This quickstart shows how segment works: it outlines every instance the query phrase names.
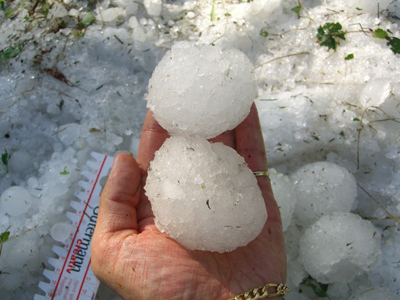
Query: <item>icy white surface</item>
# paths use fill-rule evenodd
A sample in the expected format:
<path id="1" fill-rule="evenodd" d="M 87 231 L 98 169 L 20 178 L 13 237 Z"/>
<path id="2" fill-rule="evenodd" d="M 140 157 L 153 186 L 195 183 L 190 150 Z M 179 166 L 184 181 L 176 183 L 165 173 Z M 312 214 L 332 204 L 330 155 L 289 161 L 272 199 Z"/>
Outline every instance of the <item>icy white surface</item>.
<path id="1" fill-rule="evenodd" d="M 71 233 L 73 233 L 73 228 L 70 223 L 60 222 L 53 225 L 50 230 L 50 235 L 55 241 L 62 242 L 66 242 L 66 241 L 70 236 Z"/>
<path id="2" fill-rule="evenodd" d="M 374 300 L 378 299 L 393 300 L 399 300 L 400 298 L 400 297 L 397 296 L 392 292 L 384 288 L 378 287 L 372 287 L 353 296 L 348 299 L 351 300 Z"/>
<path id="3" fill-rule="evenodd" d="M 199 47 L 213 44 L 224 49 L 234 47 L 241 50 L 253 64 L 258 95 L 256 100 L 270 167 L 290 178 L 297 169 L 314 162 L 325 161 L 344 167 L 353 175 L 357 183 L 357 195 L 351 212 L 373 223 L 381 236 L 381 258 L 375 266 L 345 283 L 330 283 L 326 292 L 332 300 L 347 300 L 354 293 L 379 286 L 399 296 L 400 260 L 399 220 L 395 221 L 400 214 L 400 161 L 399 150 L 400 54 L 394 54 L 385 40 L 372 37 L 372 32 L 380 27 L 400 39 L 400 1 L 381 0 L 377 1 L 303 0 L 299 18 L 292 9 L 300 4 L 296 0 L 212 1 L 164 1 L 159 16 L 150 16 L 142 0 L 88 1 L 40 1 L 33 15 L 28 13 L 35 1 L 3 1 L 5 10 L 0 12 L 0 153 L 9 155 L 8 170 L 0 160 L 0 195 L 11 186 L 20 186 L 28 191 L 34 201 L 28 211 L 20 216 L 11 216 L 0 209 L 0 234 L 9 229 L 10 239 L 3 244 L 0 260 L 0 291 L 2 299 L 32 299 L 34 293 L 40 293 L 38 282 L 46 279 L 42 274 L 44 268 L 51 269 L 47 259 L 56 255 L 50 250 L 58 242 L 51 238 L 50 230 L 56 223 L 68 221 L 63 219 L 76 190 L 90 152 L 95 151 L 111 155 L 121 151 L 136 153 L 146 106 L 145 95 L 148 91 L 148 81 L 156 65 L 170 48 L 180 40 Z M 310 277 L 298 259 L 299 241 L 308 227 L 297 225 L 293 217 L 285 235 L 288 258 L 288 282 L 291 288 L 291 299 L 321 300 L 312 289 L 305 285 Z M 334 52 L 316 42 L 317 29 L 328 22 L 339 22 L 347 33 Z M 104 300 L 119 299 L 102 285 L 96 298 Z M 62 82 L 44 70 L 56 67 L 70 83 Z M 90 26 L 82 28 L 81 20 L 90 12 L 96 18 Z M 56 8 L 60 9 L 60 17 L 55 17 Z M 354 59 L 344 59 L 351 53 Z"/>
<path id="4" fill-rule="evenodd" d="M 357 215 L 349 213 L 335 213 L 329 216 L 323 216 L 318 221 L 308 228 L 299 243 L 299 257 L 307 272 L 314 278 L 320 282 L 324 283 L 341 282 L 345 283 L 352 280 L 363 271 L 368 271 L 377 263 L 381 250 L 380 242 L 381 240 L 378 230 L 368 221 L 362 219 Z"/>
<path id="5" fill-rule="evenodd" d="M 26 213 L 30 208 L 32 204 L 32 198 L 28 191 L 24 188 L 19 186 L 12 186 L 3 192 L 0 199 L 1 207 L 2 211 L 8 214 L 8 215 L 16 217 Z"/>
<path id="6" fill-rule="evenodd" d="M 270 169 L 269 171 L 272 188 L 274 192 L 274 196 L 276 200 L 280 210 L 282 221 L 283 231 L 286 231 L 290 224 L 297 200 L 296 192 L 294 188 L 294 185 L 288 176 L 284 176 L 283 174 L 279 173 L 274 169 Z"/>
<path id="7" fill-rule="evenodd" d="M 193 46 L 188 42 L 181 42 L 176 44 L 166 54 L 157 66 L 149 82 L 148 106 L 153 112 L 156 119 L 170 134 L 175 135 L 200 136 L 206 138 L 212 138 L 225 131 L 236 127 L 248 114 L 251 106 L 257 95 L 253 66 L 245 54 L 234 48 L 224 50 L 217 46 L 205 45 L 199 48 Z"/>
<path id="8" fill-rule="evenodd" d="M 167 233 L 181 244 L 190 249 L 223 252 L 231 251 L 240 246 L 244 246 L 257 237 L 263 228 L 267 217 L 267 213 L 262 195 L 254 175 L 245 163 L 244 159 L 231 148 L 220 143 L 210 143 L 205 139 L 176 136 L 169 138 L 156 153 L 154 160 L 151 162 L 145 187 L 146 193 L 151 203 L 155 218 L 156 225 L 160 231 Z"/>
<path id="9" fill-rule="evenodd" d="M 295 171 L 292 176 L 298 201 L 297 200 L 295 211 L 295 220 L 298 225 L 306 226 L 310 225 L 324 215 L 337 211 L 344 212 L 348 212 L 352 209 L 357 192 L 356 187 L 356 182 L 353 176 L 345 168 L 329 162 L 316 162 L 304 166 Z"/>

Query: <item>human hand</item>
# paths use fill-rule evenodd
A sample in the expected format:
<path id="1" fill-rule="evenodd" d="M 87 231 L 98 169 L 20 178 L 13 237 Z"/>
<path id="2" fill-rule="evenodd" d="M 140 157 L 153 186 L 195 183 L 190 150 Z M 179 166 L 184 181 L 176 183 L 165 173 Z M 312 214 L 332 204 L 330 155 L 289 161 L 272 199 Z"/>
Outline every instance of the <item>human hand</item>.
<path id="1" fill-rule="evenodd" d="M 96 276 L 124 299 L 146 300 L 151 299 L 177 299 L 225 300 L 250 289 L 270 283 L 286 283 L 286 256 L 280 214 L 267 177 L 257 177 L 258 183 L 265 201 L 268 214 L 268 219 L 260 235 L 246 246 L 238 248 L 231 252 L 223 253 L 189 250 L 156 228 L 150 202 L 144 194 L 144 187 L 148 165 L 169 134 L 153 119 L 152 113 L 148 112 L 143 127 L 137 161 L 130 154 L 117 154 L 106 185 L 101 195 L 98 219 L 92 242 L 92 268 Z M 253 103 L 249 116 L 232 131 L 228 131 L 213 139 L 212 142 L 221 142 L 233 148 L 243 157 L 252 171 L 268 170 L 264 144 L 256 108 Z"/>

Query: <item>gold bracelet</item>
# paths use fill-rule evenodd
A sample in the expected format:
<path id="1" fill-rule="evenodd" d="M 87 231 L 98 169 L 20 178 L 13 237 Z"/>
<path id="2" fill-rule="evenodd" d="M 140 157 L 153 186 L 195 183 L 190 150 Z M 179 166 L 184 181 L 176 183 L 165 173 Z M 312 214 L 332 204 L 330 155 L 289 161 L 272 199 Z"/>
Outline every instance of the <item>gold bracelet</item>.
<path id="1" fill-rule="evenodd" d="M 266 298 L 270 298 L 282 295 L 284 300 L 285 295 L 286 296 L 290 289 L 289 288 L 286 284 L 277 284 L 273 283 L 271 284 L 267 284 L 264 286 L 257 287 L 249 290 L 232 298 L 227 299 L 230 300 L 254 300 Z M 276 287 L 276 292 L 271 294 L 267 290 L 272 287 Z"/>

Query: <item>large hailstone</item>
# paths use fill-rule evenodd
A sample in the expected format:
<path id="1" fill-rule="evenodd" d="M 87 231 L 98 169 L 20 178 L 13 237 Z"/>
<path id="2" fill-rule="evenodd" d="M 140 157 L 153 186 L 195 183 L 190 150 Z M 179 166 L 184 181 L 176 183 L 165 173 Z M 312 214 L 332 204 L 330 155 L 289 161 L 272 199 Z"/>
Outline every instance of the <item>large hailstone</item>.
<path id="1" fill-rule="evenodd" d="M 291 178 L 295 185 L 295 189 L 297 197 L 297 201 L 294 214 L 295 220 L 298 225 L 308 226 L 318 220 L 321 216 L 326 215 L 332 212 L 350 212 L 353 206 L 357 192 L 356 187 L 356 181 L 353 175 L 345 168 L 333 163 L 327 162 L 315 162 L 304 166 L 295 171 Z"/>
<path id="2" fill-rule="evenodd" d="M 351 281 L 358 275 L 365 271 L 369 271 L 377 262 L 382 249 L 380 245 L 381 239 L 380 234 L 371 222 L 364 220 L 359 216 L 354 214 L 349 213 L 337 212 L 330 216 L 326 216 L 322 217 L 308 229 L 300 239 L 299 248 L 299 259 L 303 264 L 305 269 L 313 278 L 322 283 L 332 283 L 336 282 L 347 283 Z"/>
<path id="3" fill-rule="evenodd" d="M 200 48 L 191 46 L 189 42 L 178 42 L 166 54 L 155 69 L 149 82 L 149 92 L 147 96 L 147 107 L 152 110 L 155 118 L 160 124 L 164 128 L 172 135 L 200 136 L 206 138 L 212 138 L 225 131 L 235 128 L 248 114 L 253 101 L 257 96 L 257 91 L 252 64 L 244 53 L 234 48 L 223 50 L 217 46 L 204 45 Z"/>
<path id="4" fill-rule="evenodd" d="M 205 139 L 179 136 L 167 139 L 160 149 L 156 152 L 154 160 L 151 162 L 145 187 L 146 193 L 151 203 L 155 218 L 155 224 L 160 231 L 167 233 L 181 244 L 190 249 L 223 252 L 231 251 L 238 247 L 246 245 L 259 235 L 267 219 L 267 213 L 263 197 L 257 183 L 256 179 L 242 157 L 237 154 L 235 150 L 220 143 L 210 143 Z"/>

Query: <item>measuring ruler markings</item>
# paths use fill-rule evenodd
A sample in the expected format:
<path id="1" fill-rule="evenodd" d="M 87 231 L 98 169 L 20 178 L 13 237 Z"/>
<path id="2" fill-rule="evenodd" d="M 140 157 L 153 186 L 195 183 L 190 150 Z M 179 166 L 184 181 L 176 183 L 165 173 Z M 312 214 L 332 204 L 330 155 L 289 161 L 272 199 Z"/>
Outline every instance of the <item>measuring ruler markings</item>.
<path id="1" fill-rule="evenodd" d="M 91 155 L 96 161 L 88 161 L 87 164 L 94 172 L 83 171 L 82 175 L 90 181 L 80 181 L 79 184 L 85 192 L 79 191 L 74 194 L 81 202 L 71 201 L 71 207 L 75 209 L 77 213 L 67 212 L 66 214 L 75 229 L 70 235 L 70 240 L 62 247 L 54 246 L 53 250 L 58 256 L 58 258 L 51 258 L 47 261 L 54 267 L 54 271 L 44 270 L 43 274 L 51 281 L 49 283 L 43 282 L 39 282 L 39 287 L 45 292 L 45 296 L 36 294 L 33 300 L 43 300 L 47 299 L 58 300 L 79 300 L 94 299 L 100 283 L 91 270 L 91 260 L 90 255 L 91 241 L 97 219 L 99 203 L 99 199 L 102 188 L 100 180 L 109 174 L 114 158 L 98 153 L 92 152 Z"/>

